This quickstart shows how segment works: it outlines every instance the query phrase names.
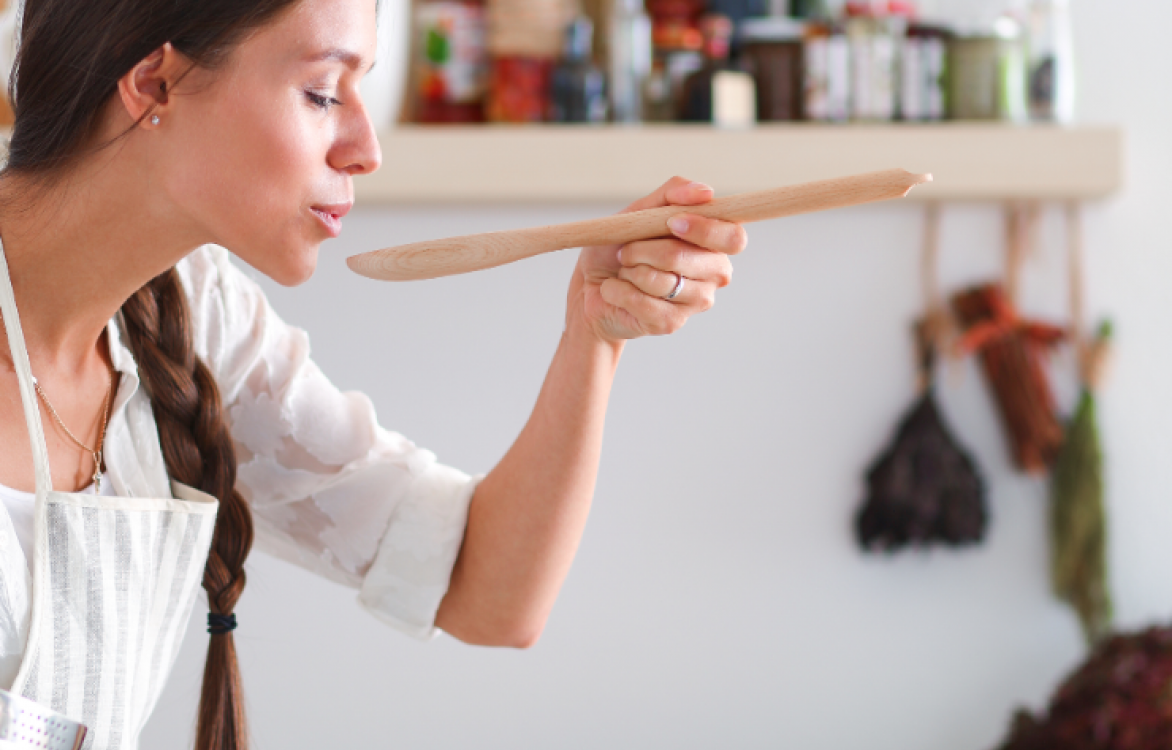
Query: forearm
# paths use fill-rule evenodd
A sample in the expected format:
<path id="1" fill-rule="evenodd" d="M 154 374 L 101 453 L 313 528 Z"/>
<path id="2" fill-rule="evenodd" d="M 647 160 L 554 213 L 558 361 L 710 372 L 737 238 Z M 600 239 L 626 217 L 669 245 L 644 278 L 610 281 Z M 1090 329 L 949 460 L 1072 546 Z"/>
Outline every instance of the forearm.
<path id="1" fill-rule="evenodd" d="M 606 408 L 622 345 L 601 342 L 581 326 L 569 325 L 561 340 L 529 421 L 503 459 L 480 483 L 471 502 L 466 532 L 449 588 L 437 615 L 436 625 L 465 642 L 492 645 L 528 646 L 536 641 L 570 567 L 586 523 L 596 481 Z"/>

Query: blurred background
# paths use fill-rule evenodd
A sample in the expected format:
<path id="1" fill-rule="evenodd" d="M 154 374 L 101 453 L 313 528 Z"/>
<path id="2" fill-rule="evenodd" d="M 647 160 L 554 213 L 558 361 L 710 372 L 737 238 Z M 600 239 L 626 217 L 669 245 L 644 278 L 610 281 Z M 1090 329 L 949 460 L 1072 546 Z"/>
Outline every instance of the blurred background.
<path id="1" fill-rule="evenodd" d="M 1088 655 L 1077 617 L 1049 591 L 1046 479 L 1015 468 L 986 379 L 971 358 L 941 365 L 938 394 L 943 413 L 985 474 L 990 517 L 983 544 L 885 555 L 860 551 L 851 524 L 866 492 L 862 476 L 917 393 L 911 324 L 923 311 L 919 271 L 924 207 L 905 201 L 757 224 L 718 305 L 673 336 L 635 341 L 626 350 L 614 388 L 595 503 L 579 554 L 540 643 L 525 652 L 469 647 L 445 635 L 424 645 L 387 628 L 357 606 L 354 592 L 259 553 L 250 559 L 237 639 L 257 747 L 540 748 L 801 748 L 805 750 L 991 750 L 1002 742 L 1017 708 L 1042 711 L 1056 686 Z M 281 316 L 308 331 L 318 364 L 340 387 L 368 393 L 385 424 L 469 473 L 488 471 L 509 446 L 529 414 L 561 331 L 572 250 L 468 276 L 402 284 L 370 282 L 347 271 L 347 255 L 421 239 L 589 218 L 619 210 L 627 201 L 365 203 L 361 198 L 340 239 L 324 244 L 316 277 L 294 290 L 258 278 Z M 1122 189 L 1085 205 L 1087 317 L 1110 316 L 1116 323 L 1116 357 L 1099 397 L 1115 627 L 1130 631 L 1172 621 L 1172 235 L 1163 206 L 1172 172 L 1172 108 L 1158 83 L 1172 61 L 1166 35 L 1172 8 L 1152 2 L 1070 0 L 1071 51 L 1077 95 L 1048 113 L 1002 94 L 981 117 L 1004 120 L 1055 119 L 1069 127 L 1112 126 L 1124 136 Z M 380 22 L 381 63 L 367 80 L 372 110 L 390 146 L 399 120 L 454 119 L 469 106 L 421 94 L 410 53 L 412 7 L 384 0 Z M 1005 233 L 1000 203 L 957 201 L 943 207 L 939 280 L 945 291 L 1003 276 Z M 1066 239 L 1057 205 L 1043 203 L 1036 250 L 1023 264 L 1019 300 L 1024 315 L 1064 325 L 1069 322 Z M 178 750 L 189 744 L 207 639 L 198 605 L 178 665 L 143 738 L 143 747 Z M 1025 7 L 977 0 L 922 0 L 915 8 L 917 22 L 966 38 Z M 1049 367 L 1061 413 L 1069 416 L 1078 393 L 1074 357 L 1063 347 Z M 734 75 L 730 108 L 714 126 L 759 128 Z M 865 18 L 871 36 L 906 34 L 900 8 Z M 896 119 L 904 111 L 897 98 L 890 112 L 836 114 L 825 119 Z M 833 3 L 814 21 L 836 34 L 846 10 Z M 729 17 L 759 13 L 794 13 L 794 7 L 730 8 Z M 492 119 L 484 90 L 467 119 Z M 605 73 L 609 63 L 594 49 L 589 63 Z M 615 105 L 604 95 L 602 119 L 615 120 Z M 567 171 L 567 184 L 590 176 Z"/>

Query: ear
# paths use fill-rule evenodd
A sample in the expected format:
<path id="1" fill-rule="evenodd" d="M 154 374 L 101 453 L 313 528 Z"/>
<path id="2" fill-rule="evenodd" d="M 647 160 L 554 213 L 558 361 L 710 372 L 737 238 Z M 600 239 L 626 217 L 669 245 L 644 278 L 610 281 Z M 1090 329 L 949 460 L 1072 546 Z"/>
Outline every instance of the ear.
<path id="1" fill-rule="evenodd" d="M 168 41 L 158 48 L 127 72 L 118 82 L 118 92 L 122 104 L 131 119 L 137 122 L 147 114 L 148 118 L 142 121 L 140 127 L 155 128 L 148 116 L 155 115 L 163 119 L 168 109 L 172 87 L 179 77 L 180 55 Z"/>

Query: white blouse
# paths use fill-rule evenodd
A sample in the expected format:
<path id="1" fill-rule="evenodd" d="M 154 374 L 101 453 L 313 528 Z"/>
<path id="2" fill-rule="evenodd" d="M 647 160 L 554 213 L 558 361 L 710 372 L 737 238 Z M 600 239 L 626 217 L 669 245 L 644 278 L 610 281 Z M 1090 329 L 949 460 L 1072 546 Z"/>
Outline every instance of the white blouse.
<path id="1" fill-rule="evenodd" d="M 439 634 L 433 622 L 462 542 L 470 499 L 480 479 L 438 463 L 434 454 L 379 425 L 371 401 L 361 393 L 339 391 L 312 361 L 306 332 L 280 320 L 257 285 L 230 262 L 226 249 L 206 244 L 176 265 L 190 304 L 195 352 L 210 369 L 220 389 L 226 419 L 238 458 L 237 488 L 251 507 L 256 532 L 255 547 L 357 590 L 359 604 L 392 627 L 424 640 Z M 104 457 L 112 491 L 121 497 L 169 497 L 169 483 L 149 399 L 142 389 L 133 357 L 125 343 L 120 313 L 107 328 L 113 365 L 122 374 L 106 432 Z M 26 624 L 0 622 L 0 662 L 18 662 L 25 634 Z M 10 570 L 27 564 L 20 550 L 8 550 L 2 563 Z"/>

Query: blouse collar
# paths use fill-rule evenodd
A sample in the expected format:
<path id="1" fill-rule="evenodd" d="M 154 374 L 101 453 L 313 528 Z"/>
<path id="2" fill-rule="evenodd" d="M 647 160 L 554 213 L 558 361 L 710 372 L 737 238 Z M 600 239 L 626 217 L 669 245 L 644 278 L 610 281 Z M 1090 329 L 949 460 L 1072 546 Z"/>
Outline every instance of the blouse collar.
<path id="1" fill-rule="evenodd" d="M 119 387 L 112 406 L 111 417 L 119 412 L 136 392 L 140 383 L 137 364 L 131 351 L 124 341 L 124 320 L 120 309 L 106 327 L 109 349 L 112 365 L 121 375 Z"/>

